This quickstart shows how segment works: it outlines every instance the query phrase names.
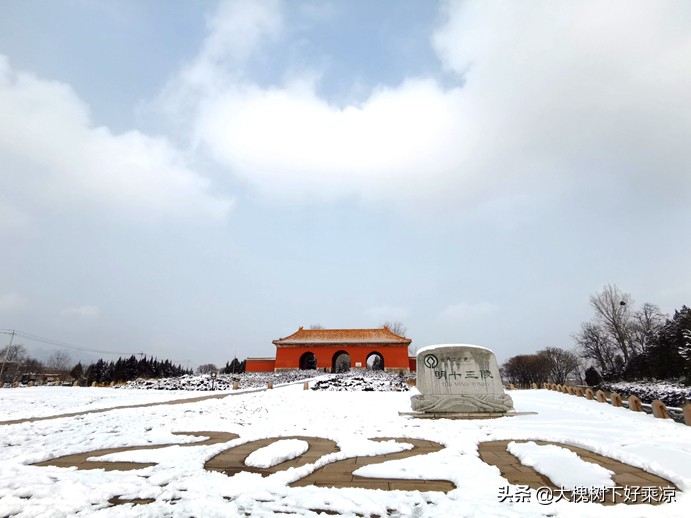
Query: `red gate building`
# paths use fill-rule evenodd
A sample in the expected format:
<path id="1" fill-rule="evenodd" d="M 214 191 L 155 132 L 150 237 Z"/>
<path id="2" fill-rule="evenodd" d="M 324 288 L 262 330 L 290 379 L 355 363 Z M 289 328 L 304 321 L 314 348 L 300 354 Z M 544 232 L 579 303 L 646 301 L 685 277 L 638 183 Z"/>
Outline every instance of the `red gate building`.
<path id="1" fill-rule="evenodd" d="M 374 329 L 305 329 L 301 326 L 298 331 L 287 337 L 278 339 L 272 342 L 276 347 L 276 358 L 247 358 L 246 365 L 246 372 L 269 371 L 279 371 L 314 368 L 334 373 L 340 367 L 345 366 L 356 369 L 366 368 L 369 360 L 371 365 L 373 359 L 377 357 L 378 367 L 390 372 L 409 372 L 416 369 L 409 356 L 408 348 L 412 340 L 395 334 L 386 327 Z"/>

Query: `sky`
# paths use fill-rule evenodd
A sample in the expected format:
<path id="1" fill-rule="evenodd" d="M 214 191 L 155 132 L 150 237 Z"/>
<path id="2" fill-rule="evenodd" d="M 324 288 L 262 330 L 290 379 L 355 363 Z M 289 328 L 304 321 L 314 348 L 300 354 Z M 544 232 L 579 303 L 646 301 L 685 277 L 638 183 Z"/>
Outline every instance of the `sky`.
<path id="1" fill-rule="evenodd" d="M 689 226 L 691 222 L 691 6 L 684 2 L 602 1 L 463 2 L 379 1 L 168 1 L 12 0 L 3 2 L 0 31 L 0 325 L 98 351 L 140 352 L 193 366 L 275 354 L 271 341 L 315 323 L 328 328 L 378 327 L 385 321 L 402 321 L 415 348 L 438 343 L 472 343 L 493 349 L 500 361 L 547 347 L 572 348 L 579 325 L 593 317 L 587 298 L 612 283 L 640 304 L 651 301 L 667 314 L 691 302 Z M 51 354 L 54 346 L 22 340 L 31 354 Z"/>

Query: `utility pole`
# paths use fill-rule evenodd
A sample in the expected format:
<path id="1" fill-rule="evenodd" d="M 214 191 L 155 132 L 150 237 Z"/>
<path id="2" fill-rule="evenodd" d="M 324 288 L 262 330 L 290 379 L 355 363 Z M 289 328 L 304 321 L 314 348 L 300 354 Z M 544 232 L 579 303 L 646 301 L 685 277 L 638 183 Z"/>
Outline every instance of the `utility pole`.
<path id="1" fill-rule="evenodd" d="M 9 354 L 12 344 L 13 339 L 15 334 L 15 330 L 12 330 L 9 344 L 7 347 L 3 361 L 2 366 L 0 369 L 0 387 L 3 379 L 2 376 L 4 372 L 6 363 L 9 356 Z"/>

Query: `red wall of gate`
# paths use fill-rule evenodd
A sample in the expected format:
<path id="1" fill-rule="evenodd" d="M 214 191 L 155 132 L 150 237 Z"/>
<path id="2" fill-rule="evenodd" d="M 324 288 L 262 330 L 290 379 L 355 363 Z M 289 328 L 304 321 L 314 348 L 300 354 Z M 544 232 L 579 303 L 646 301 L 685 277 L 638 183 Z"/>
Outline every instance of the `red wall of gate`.
<path id="1" fill-rule="evenodd" d="M 245 366 L 245 372 L 274 372 L 275 368 L 275 359 L 271 358 L 247 358 Z"/>
<path id="2" fill-rule="evenodd" d="M 317 369 L 331 371 L 334 355 L 340 351 L 344 351 L 350 355 L 351 361 L 350 365 L 351 369 L 360 368 L 366 368 L 366 362 L 369 355 L 373 353 L 379 353 L 384 360 L 384 367 L 386 371 L 395 371 L 402 370 L 406 372 L 410 369 L 410 365 L 407 346 L 393 346 L 350 345 L 346 346 L 321 346 L 305 347 L 301 346 L 287 347 L 277 347 L 275 366 L 275 371 L 298 369 L 300 365 L 300 359 L 303 354 L 310 352 L 316 356 L 317 362 Z"/>

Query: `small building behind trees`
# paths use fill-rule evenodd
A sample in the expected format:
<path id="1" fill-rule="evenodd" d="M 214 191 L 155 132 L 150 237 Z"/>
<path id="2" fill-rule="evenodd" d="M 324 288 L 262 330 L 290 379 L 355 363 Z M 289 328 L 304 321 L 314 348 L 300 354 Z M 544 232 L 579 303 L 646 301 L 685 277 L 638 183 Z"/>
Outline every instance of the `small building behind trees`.
<path id="1" fill-rule="evenodd" d="M 301 327 L 290 336 L 272 341 L 276 348 L 276 358 L 247 358 L 246 372 L 281 371 L 301 369 L 316 369 L 331 372 L 342 372 L 352 369 L 371 369 L 406 373 L 416 369 L 414 360 L 409 357 L 408 348 L 412 340 L 394 333 L 387 327 L 368 329 L 305 329 Z"/>

